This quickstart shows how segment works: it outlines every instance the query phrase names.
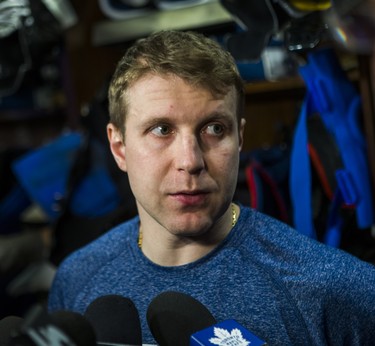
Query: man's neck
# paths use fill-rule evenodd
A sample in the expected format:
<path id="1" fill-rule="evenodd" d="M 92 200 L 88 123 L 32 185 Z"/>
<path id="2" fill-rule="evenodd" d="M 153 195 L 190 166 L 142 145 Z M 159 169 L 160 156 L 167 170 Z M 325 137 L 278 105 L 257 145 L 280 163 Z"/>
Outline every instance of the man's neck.
<path id="1" fill-rule="evenodd" d="M 180 236 L 174 235 L 161 227 L 147 228 L 140 227 L 140 235 L 142 239 L 139 245 L 145 256 L 155 263 L 162 266 L 179 266 L 191 263 L 203 257 L 209 253 L 221 243 L 227 236 L 233 227 L 233 213 L 235 213 L 235 224 L 239 214 L 239 206 L 230 207 L 218 223 L 201 235 L 197 236 Z"/>
<path id="2" fill-rule="evenodd" d="M 183 239 L 173 240 L 168 244 L 163 244 L 159 246 L 155 241 L 152 241 L 151 247 L 146 240 L 142 246 L 142 251 L 150 260 L 159 265 L 164 266 L 179 266 L 191 263 L 203 257 L 213 250 L 218 245 L 215 243 L 205 243 L 186 237 Z"/>

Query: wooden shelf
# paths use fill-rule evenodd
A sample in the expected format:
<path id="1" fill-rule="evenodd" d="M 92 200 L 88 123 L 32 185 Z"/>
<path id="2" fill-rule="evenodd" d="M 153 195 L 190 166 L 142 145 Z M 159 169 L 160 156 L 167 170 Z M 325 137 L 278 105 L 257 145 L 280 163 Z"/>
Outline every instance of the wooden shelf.
<path id="1" fill-rule="evenodd" d="M 299 90 L 304 89 L 305 86 L 303 80 L 299 77 L 293 77 L 277 81 L 266 81 L 248 82 L 245 87 L 246 93 L 248 95 L 267 94 L 272 93 L 283 92 L 287 92 Z"/>
<path id="2" fill-rule="evenodd" d="M 262 81 L 247 82 L 245 88 L 246 93 L 248 96 L 255 95 L 263 95 L 268 97 L 270 93 L 273 94 L 289 94 L 295 92 L 305 92 L 305 83 L 301 77 L 297 75 L 298 76 L 284 78 L 276 81 L 270 81 L 266 80 Z M 360 78 L 358 68 L 353 68 L 347 71 L 348 77 L 353 83 L 358 83 Z"/>

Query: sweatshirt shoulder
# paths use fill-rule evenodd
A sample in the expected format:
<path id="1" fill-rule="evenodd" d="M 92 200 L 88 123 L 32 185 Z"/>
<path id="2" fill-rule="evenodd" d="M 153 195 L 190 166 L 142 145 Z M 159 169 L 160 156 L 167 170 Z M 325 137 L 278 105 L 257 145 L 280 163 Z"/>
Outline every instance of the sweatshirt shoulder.
<path id="1" fill-rule="evenodd" d="M 301 311 L 310 311 L 313 305 L 317 315 L 316 319 L 325 319 L 324 322 L 331 326 L 335 325 L 334 321 L 344 321 L 345 326 L 348 330 L 356 323 L 360 325 L 367 325 L 366 330 L 371 330 L 367 327 L 375 324 L 375 268 L 373 264 L 366 262 L 343 250 L 331 247 L 306 236 L 289 226 L 277 220 L 253 210 L 246 208 L 241 212 L 243 219 L 240 225 L 241 240 L 239 239 L 244 252 L 255 262 L 269 272 L 286 290 L 294 300 Z M 375 332 L 371 332 L 373 337 Z"/>
<path id="2" fill-rule="evenodd" d="M 90 243 L 72 253 L 65 258 L 58 267 L 49 295 L 48 304 L 50 310 L 66 309 L 71 308 L 74 304 L 73 300 L 85 285 L 95 274 L 99 270 L 119 254 L 136 236 L 138 219 L 136 218 L 117 226 Z"/>
<path id="3" fill-rule="evenodd" d="M 270 217 L 245 207 L 241 212 L 243 217 L 241 225 L 242 242 L 246 244 L 247 251 L 253 255 L 255 260 L 273 270 L 277 270 L 280 275 L 291 276 L 295 279 L 299 277 L 306 281 L 313 280 L 326 283 L 331 281 L 335 283 L 335 290 L 339 284 L 349 289 L 349 283 L 353 286 L 350 291 L 355 291 L 355 286 L 361 285 L 360 290 L 369 290 L 371 285 L 375 285 L 375 266 L 369 263 L 363 261 L 351 254 L 343 250 L 331 247 L 308 237 L 300 233 L 292 227 Z"/>
<path id="4" fill-rule="evenodd" d="M 114 256 L 123 249 L 123 245 L 133 239 L 137 231 L 137 218 L 119 224 L 98 238 L 72 253 L 64 260 L 60 266 L 62 269 L 66 267 L 70 268 L 76 262 L 83 263 L 87 266 L 93 265 L 91 266 L 101 265 L 101 262 Z"/>

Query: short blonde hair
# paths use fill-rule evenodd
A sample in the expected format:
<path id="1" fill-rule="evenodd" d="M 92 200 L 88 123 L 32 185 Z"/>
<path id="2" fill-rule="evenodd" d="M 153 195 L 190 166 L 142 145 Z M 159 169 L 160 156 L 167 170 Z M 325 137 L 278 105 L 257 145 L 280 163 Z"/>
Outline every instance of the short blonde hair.
<path id="1" fill-rule="evenodd" d="M 127 110 L 127 105 L 124 97 L 128 88 L 143 76 L 151 72 L 160 75 L 174 74 L 195 86 L 206 88 L 215 96 L 224 96 L 233 86 L 237 94 L 237 116 L 239 120 L 243 116 L 244 106 L 244 86 L 233 57 L 215 41 L 199 33 L 190 31 L 185 32 L 169 30 L 157 32 L 145 38 L 140 39 L 132 46 L 126 52 L 118 63 L 110 84 L 108 93 L 110 122 L 124 133 Z"/>

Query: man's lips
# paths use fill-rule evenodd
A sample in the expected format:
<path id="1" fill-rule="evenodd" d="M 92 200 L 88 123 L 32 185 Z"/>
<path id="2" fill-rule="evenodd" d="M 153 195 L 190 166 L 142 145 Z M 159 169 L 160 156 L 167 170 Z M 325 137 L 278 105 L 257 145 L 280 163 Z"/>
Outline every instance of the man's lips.
<path id="1" fill-rule="evenodd" d="M 193 205 L 202 204 L 206 200 L 208 193 L 207 191 L 200 190 L 198 191 L 181 191 L 169 194 L 176 202 L 179 202 L 185 205 Z"/>

